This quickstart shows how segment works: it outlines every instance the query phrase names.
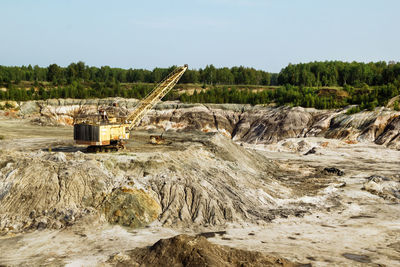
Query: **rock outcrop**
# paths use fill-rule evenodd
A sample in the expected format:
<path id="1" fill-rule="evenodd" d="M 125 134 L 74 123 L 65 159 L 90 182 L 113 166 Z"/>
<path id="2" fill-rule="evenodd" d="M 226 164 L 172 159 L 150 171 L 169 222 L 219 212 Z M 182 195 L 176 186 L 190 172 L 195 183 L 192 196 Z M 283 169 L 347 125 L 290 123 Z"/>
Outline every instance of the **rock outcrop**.
<path id="1" fill-rule="evenodd" d="M 354 142 L 374 142 L 395 149 L 400 149 L 400 113 L 387 108 L 378 108 L 373 111 L 365 111 L 347 116 L 346 110 L 318 110 L 311 108 L 291 107 L 282 107 L 274 108 L 270 107 L 230 104 L 184 104 L 177 102 L 162 102 L 147 114 L 140 123 L 139 127 L 148 129 L 155 128 L 167 130 L 200 130 L 204 132 L 219 132 L 235 141 L 256 144 L 271 144 L 287 138 L 312 137 L 322 137 L 348 140 Z M 134 99 L 108 98 L 110 99 L 91 99 L 87 100 L 67 99 L 13 103 L 19 107 L 21 116 L 33 116 L 33 122 L 45 125 L 72 125 L 76 117 L 83 114 L 95 114 L 100 106 L 106 107 L 117 101 L 119 108 L 118 113 L 126 115 L 134 108 L 138 101 Z"/>
<path id="2" fill-rule="evenodd" d="M 371 193 L 379 196 L 383 198 L 384 199 L 399 203 L 400 203 L 400 176 L 391 178 L 377 175 L 373 175 L 373 176 L 368 177 L 366 182 L 364 183 L 363 188 L 365 190 Z"/>
<path id="3" fill-rule="evenodd" d="M 118 224 L 134 228 L 143 227 L 156 220 L 161 212 L 161 209 L 157 201 L 142 189 L 134 189 L 126 187 L 117 188 L 108 196 L 104 202 L 104 208 L 107 219 L 111 224 Z"/>
<path id="4" fill-rule="evenodd" d="M 381 134 L 376 138 L 375 143 L 382 145 L 385 145 L 391 148 L 399 150 L 400 148 L 400 116 L 392 116 L 387 122 L 387 124 L 383 125 L 384 127 Z"/>

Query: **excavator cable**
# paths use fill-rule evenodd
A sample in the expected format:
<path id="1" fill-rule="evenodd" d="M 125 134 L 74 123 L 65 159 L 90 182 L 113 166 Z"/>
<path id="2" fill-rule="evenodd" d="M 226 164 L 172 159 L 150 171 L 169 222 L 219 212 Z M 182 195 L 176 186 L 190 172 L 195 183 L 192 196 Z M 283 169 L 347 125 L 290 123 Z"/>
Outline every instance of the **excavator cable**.
<path id="1" fill-rule="evenodd" d="M 171 73 L 154 88 L 145 98 L 138 103 L 135 109 L 129 116 L 127 120 L 130 121 L 130 125 L 128 129 L 130 130 L 134 127 L 138 125 L 147 112 L 149 110 L 155 106 L 176 84 L 182 76 L 189 66 L 185 65 L 177 68 Z"/>

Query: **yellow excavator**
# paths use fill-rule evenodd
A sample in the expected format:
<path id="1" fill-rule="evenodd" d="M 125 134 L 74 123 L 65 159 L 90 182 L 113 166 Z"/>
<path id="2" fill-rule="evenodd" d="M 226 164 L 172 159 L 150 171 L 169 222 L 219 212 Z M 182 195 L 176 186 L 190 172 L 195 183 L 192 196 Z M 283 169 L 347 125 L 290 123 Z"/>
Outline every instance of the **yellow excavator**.
<path id="1" fill-rule="evenodd" d="M 125 148 L 125 140 L 129 139 L 129 133 L 133 128 L 139 124 L 141 120 L 151 108 L 153 108 L 177 83 L 189 66 L 185 65 L 175 69 L 163 80 L 144 98 L 138 103 L 133 111 L 127 116 L 119 116 L 115 114 L 109 114 L 104 110 L 99 110 L 98 114 L 77 118 L 74 124 L 74 139 L 77 144 L 88 145 L 87 152 L 104 152 L 117 151 Z"/>

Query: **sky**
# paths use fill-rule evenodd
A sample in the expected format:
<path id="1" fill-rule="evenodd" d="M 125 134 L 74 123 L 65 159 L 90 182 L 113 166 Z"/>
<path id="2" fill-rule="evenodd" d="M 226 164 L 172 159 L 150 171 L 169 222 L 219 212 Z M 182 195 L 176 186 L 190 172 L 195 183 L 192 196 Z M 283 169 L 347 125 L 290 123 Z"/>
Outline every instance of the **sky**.
<path id="1" fill-rule="evenodd" d="M 107 65 L 113 67 L 150 69 L 175 65 L 189 64 L 190 68 L 203 68 L 207 65 L 212 64 L 217 67 L 245 66 L 272 72 L 278 72 L 290 63 L 333 60 L 368 62 L 373 61 L 400 61 L 400 1 L 396 0 L 155 0 L 140 1 L 131 0 L 0 0 L 0 65 L 12 66 L 31 65 L 47 66 L 54 63 L 64 67 L 73 62 L 82 61 L 91 66 L 100 66 Z"/>

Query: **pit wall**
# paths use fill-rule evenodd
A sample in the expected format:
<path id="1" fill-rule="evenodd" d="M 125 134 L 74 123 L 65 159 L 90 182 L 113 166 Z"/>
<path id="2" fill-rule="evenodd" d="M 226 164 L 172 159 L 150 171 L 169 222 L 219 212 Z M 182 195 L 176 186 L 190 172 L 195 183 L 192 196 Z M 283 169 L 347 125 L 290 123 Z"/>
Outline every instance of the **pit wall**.
<path id="1" fill-rule="evenodd" d="M 333 110 L 317 110 L 312 108 L 290 107 L 274 107 L 233 104 L 186 104 L 168 101 L 160 103 L 144 117 L 138 128 L 142 129 L 187 130 L 199 130 L 205 132 L 219 132 L 236 141 L 255 144 L 271 144 L 287 138 L 314 137 L 321 137 L 345 140 L 350 143 L 365 142 L 372 142 L 395 149 L 400 149 L 400 113 L 387 108 L 377 108 L 373 111 L 365 111 L 350 115 L 346 114 L 347 109 Z M 108 98 L 106 99 L 52 99 L 44 101 L 10 102 L 15 107 L 13 113 L 17 116 L 31 119 L 35 123 L 46 125 L 73 125 L 74 118 L 80 114 L 96 113 L 99 107 L 112 106 L 113 103 L 118 103 L 117 114 L 126 115 L 133 110 L 138 101 L 134 99 Z"/>

